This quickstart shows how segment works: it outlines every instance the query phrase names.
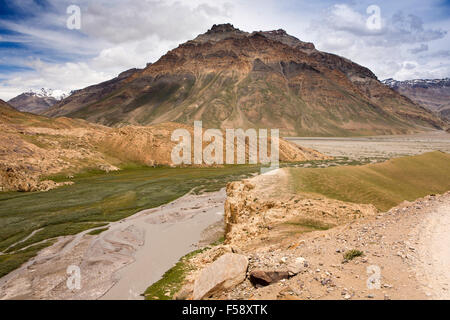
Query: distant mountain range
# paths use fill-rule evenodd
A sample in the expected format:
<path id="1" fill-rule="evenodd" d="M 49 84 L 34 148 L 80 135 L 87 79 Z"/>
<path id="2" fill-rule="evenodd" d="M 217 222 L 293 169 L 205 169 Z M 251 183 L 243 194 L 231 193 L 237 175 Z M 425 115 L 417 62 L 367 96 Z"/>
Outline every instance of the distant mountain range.
<path id="1" fill-rule="evenodd" d="M 228 24 L 214 26 L 208 31 L 170 51 L 154 63 L 141 70 L 132 69 L 107 82 L 76 91 L 70 96 L 46 110 L 43 114 L 51 117 L 62 116 L 80 118 L 110 126 L 139 125 L 149 125 L 169 121 L 174 121 L 192 125 L 194 120 L 203 120 L 204 127 L 222 128 L 279 128 L 284 136 L 341 136 L 408 133 L 431 128 L 441 128 L 445 125 L 439 117 L 382 84 L 370 70 L 345 58 L 317 50 L 313 44 L 305 42 L 287 34 L 284 30 L 244 32 Z"/>
<path id="2" fill-rule="evenodd" d="M 397 81 L 391 78 L 382 81 L 382 82 L 401 94 L 409 98 L 415 102 L 434 112 L 437 112 L 441 117 L 450 121 L 450 78 L 438 79 L 420 79 L 401 81 Z"/>
<path id="3" fill-rule="evenodd" d="M 28 112 L 36 114 L 41 114 L 49 108 L 68 96 L 68 94 L 63 92 L 59 90 L 55 90 L 42 88 L 40 91 L 31 91 L 23 93 L 15 97 L 7 102 L 16 109 L 23 112 Z"/>

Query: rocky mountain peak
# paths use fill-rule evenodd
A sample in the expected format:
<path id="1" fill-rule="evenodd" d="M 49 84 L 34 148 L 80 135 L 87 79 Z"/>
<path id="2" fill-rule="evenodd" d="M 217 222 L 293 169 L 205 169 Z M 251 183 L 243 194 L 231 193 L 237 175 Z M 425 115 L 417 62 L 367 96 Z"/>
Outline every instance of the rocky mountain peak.
<path id="1" fill-rule="evenodd" d="M 249 34 L 240 30 L 236 28 L 230 23 L 225 24 L 214 24 L 205 34 L 201 34 L 192 41 L 198 43 L 213 42 L 217 42 L 229 38 L 241 38 Z"/>
<path id="2" fill-rule="evenodd" d="M 449 121 L 450 119 L 450 78 L 436 79 L 415 79 L 400 81 L 391 78 L 382 81 L 382 83 L 389 87 L 420 105 L 440 115 L 442 119 Z"/>
<path id="3" fill-rule="evenodd" d="M 315 47 L 313 43 L 308 42 L 304 42 L 293 36 L 288 34 L 285 30 L 281 29 L 277 29 L 279 30 L 253 32 L 253 34 L 259 34 L 271 40 L 280 42 L 291 47 L 298 49 L 311 50 L 315 50 Z"/>
<path id="4" fill-rule="evenodd" d="M 232 24 L 228 23 L 224 24 L 214 24 L 211 29 L 210 29 L 205 33 L 209 34 L 218 33 L 232 32 L 236 31 L 240 31 L 239 29 L 235 28 Z"/>
<path id="5" fill-rule="evenodd" d="M 68 96 L 68 93 L 61 90 L 55 90 L 46 88 L 42 88 L 36 91 L 32 90 L 23 93 L 15 97 L 8 101 L 9 104 L 16 109 L 23 112 L 28 112 L 32 113 L 39 114 L 45 111 L 49 108 Z"/>
<path id="6" fill-rule="evenodd" d="M 272 41 L 280 42 L 293 48 L 302 50 L 308 53 L 315 51 L 315 47 L 313 43 L 302 41 L 295 37 L 287 33 L 284 29 L 280 29 L 268 31 L 255 31 L 251 33 L 243 31 L 235 27 L 229 23 L 224 24 L 215 24 L 205 33 L 198 36 L 193 40 L 187 42 L 186 44 L 193 44 L 215 43 L 223 40 L 232 38 L 235 39 L 243 39 L 255 36 L 261 36 Z"/>

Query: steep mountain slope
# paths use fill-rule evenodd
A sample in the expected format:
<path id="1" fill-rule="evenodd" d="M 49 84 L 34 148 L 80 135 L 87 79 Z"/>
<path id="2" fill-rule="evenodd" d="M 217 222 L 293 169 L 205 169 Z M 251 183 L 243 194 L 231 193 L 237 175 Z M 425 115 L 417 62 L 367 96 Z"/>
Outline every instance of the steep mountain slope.
<path id="1" fill-rule="evenodd" d="M 76 96 L 87 96 L 84 100 L 69 98 L 45 113 L 50 116 L 61 115 L 85 119 L 107 125 L 118 126 L 129 124 L 153 124 L 168 121 L 173 121 L 190 124 L 195 120 L 203 120 L 205 127 L 224 128 L 280 128 L 283 135 L 322 136 L 333 136 L 409 133 L 424 128 L 440 128 L 443 124 L 437 117 L 379 82 L 370 70 L 339 56 L 318 51 L 313 44 L 303 42 L 289 35 L 283 30 L 247 33 L 228 25 L 214 25 L 209 31 L 169 52 L 155 63 L 131 75 L 106 94 L 99 96 L 88 94 L 93 88 L 82 89 Z"/>
<path id="2" fill-rule="evenodd" d="M 103 99 L 121 87 L 125 80 L 141 70 L 139 69 L 130 69 L 120 74 L 115 78 L 96 85 L 90 86 L 84 89 L 75 91 L 68 97 L 57 104 L 52 108 L 43 113 L 46 115 L 53 117 L 67 115 L 78 110 L 82 106 L 87 106 Z"/>
<path id="3" fill-rule="evenodd" d="M 2 112 L 1 115 L 4 111 L 5 112 L 9 110 L 13 110 L 13 108 L 8 104 L 4 101 L 0 99 L 0 112 Z"/>
<path id="4" fill-rule="evenodd" d="M 403 81 L 397 81 L 391 78 L 381 81 L 396 91 L 412 100 L 418 104 L 421 105 L 430 110 L 438 113 L 444 119 L 450 120 L 450 78 L 440 79 L 419 79 Z"/>

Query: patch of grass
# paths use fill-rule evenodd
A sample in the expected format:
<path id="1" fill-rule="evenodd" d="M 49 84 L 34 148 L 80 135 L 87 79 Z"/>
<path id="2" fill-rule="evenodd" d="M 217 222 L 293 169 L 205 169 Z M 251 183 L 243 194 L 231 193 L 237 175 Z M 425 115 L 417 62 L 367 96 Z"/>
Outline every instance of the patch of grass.
<path id="1" fill-rule="evenodd" d="M 210 246 L 217 246 L 224 243 L 225 239 L 224 235 L 223 237 L 222 235 L 220 238 L 210 244 Z"/>
<path id="2" fill-rule="evenodd" d="M 344 261 L 350 261 L 357 257 L 363 256 L 365 254 L 362 251 L 354 249 L 346 251 L 343 255 Z"/>
<path id="3" fill-rule="evenodd" d="M 179 291 L 183 284 L 185 278 L 189 271 L 193 270 L 192 266 L 189 265 L 189 260 L 198 254 L 208 249 L 209 248 L 203 248 L 192 252 L 183 257 L 177 262 L 175 266 L 170 269 L 164 274 L 160 280 L 156 282 L 146 289 L 144 295 L 146 300 L 172 300 L 175 293 Z"/>
<path id="4" fill-rule="evenodd" d="M 9 254 L 0 255 L 0 278 L 6 275 L 10 272 L 16 269 L 26 262 L 30 259 L 36 256 L 39 251 L 53 244 L 53 241 L 50 240 L 45 242 L 32 246 L 24 250 L 19 251 L 15 253 Z"/>
<path id="5" fill-rule="evenodd" d="M 333 226 L 322 222 L 317 220 L 309 219 L 299 219 L 299 220 L 287 222 L 287 224 L 294 226 L 298 226 L 306 229 L 310 229 L 307 231 L 320 230 L 327 230 L 333 227 Z"/>
<path id="6" fill-rule="evenodd" d="M 385 162 L 360 166 L 341 166 L 315 169 L 305 168 L 289 168 L 291 175 L 294 189 L 297 193 L 316 194 L 339 200 L 356 203 L 373 204 L 381 211 L 385 211 L 399 204 L 405 200 L 412 201 L 418 198 L 434 193 L 442 193 L 450 190 L 450 155 L 442 152 L 437 151 L 415 156 L 396 158 Z"/>
<path id="7" fill-rule="evenodd" d="M 89 235 L 98 235 L 105 231 L 106 231 L 110 228 L 108 227 L 104 228 L 102 228 L 96 229 L 87 233 Z"/>

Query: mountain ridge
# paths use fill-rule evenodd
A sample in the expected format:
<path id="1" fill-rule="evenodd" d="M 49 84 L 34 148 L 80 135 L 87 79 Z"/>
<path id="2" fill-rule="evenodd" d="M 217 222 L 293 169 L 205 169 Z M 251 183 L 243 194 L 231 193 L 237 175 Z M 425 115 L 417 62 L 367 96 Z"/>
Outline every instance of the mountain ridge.
<path id="1" fill-rule="evenodd" d="M 230 24 L 215 25 L 206 32 L 168 52 L 156 62 L 141 70 L 135 70 L 122 79 L 112 79 L 114 86 L 107 82 L 97 85 L 97 89 L 106 91 L 100 95 L 88 95 L 93 86 L 78 91 L 43 113 L 49 116 L 65 116 L 84 119 L 110 126 L 147 125 L 170 121 L 191 124 L 195 120 L 202 120 L 205 127 L 220 128 L 280 128 L 282 135 L 327 136 L 337 136 L 412 133 L 426 129 L 441 129 L 444 124 L 433 114 L 383 85 L 370 70 L 338 55 L 318 51 L 312 43 L 304 42 L 287 34 L 284 30 L 245 32 L 235 28 Z"/>

